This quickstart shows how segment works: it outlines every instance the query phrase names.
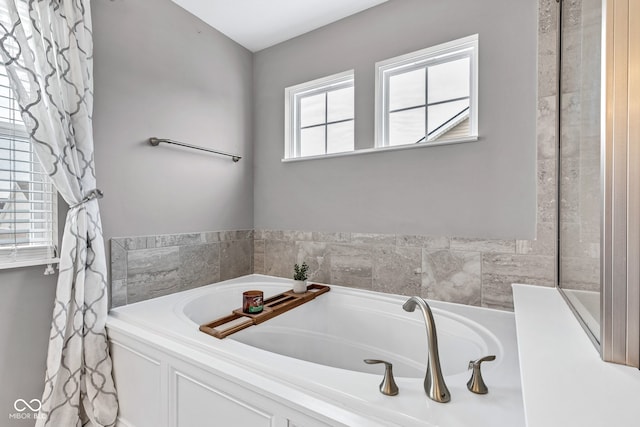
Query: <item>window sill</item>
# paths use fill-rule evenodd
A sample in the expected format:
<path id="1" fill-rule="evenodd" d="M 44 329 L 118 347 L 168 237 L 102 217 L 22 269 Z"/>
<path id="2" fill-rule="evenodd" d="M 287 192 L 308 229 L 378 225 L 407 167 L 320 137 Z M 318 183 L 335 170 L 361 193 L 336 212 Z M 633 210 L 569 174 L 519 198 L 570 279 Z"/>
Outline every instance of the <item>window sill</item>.
<path id="1" fill-rule="evenodd" d="M 0 270 L 7 269 L 26 267 L 44 265 L 51 264 L 55 264 L 59 263 L 59 258 L 52 258 L 50 259 L 40 259 L 26 260 L 11 262 L 0 262 Z"/>
<path id="2" fill-rule="evenodd" d="M 476 136 L 471 136 L 462 138 L 454 139 L 438 142 L 434 142 L 426 144 L 422 143 L 402 145 L 398 146 L 372 148 L 368 149 L 363 149 L 346 152 L 328 154 L 312 156 L 289 158 L 280 159 L 282 163 L 286 163 L 303 161 L 324 159 L 357 155 L 366 154 L 405 150 L 432 147 L 478 141 L 480 137 Z"/>

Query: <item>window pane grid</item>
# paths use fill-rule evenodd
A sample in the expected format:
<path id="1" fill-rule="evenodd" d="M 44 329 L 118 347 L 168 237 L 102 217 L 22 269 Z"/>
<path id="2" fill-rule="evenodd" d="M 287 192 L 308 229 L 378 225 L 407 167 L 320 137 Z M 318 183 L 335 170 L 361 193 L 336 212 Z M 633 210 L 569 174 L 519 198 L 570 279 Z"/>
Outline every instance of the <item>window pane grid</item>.
<path id="1" fill-rule="evenodd" d="M 315 127 L 323 126 L 348 122 L 354 121 L 354 119 L 342 119 L 344 120 L 329 121 L 329 122 L 313 125 L 311 125 L 300 127 L 301 130 L 307 129 Z"/>
<path id="2" fill-rule="evenodd" d="M 329 121 L 330 111 L 330 105 L 335 105 L 329 100 L 330 94 L 346 90 L 343 88 L 330 90 L 324 93 L 324 119 L 322 123 L 304 126 L 299 126 L 301 130 L 324 127 L 324 150 L 318 150 L 318 142 L 316 139 L 313 143 L 316 147 L 313 149 L 301 150 L 309 154 L 303 154 L 303 156 L 328 154 L 334 152 L 349 151 L 350 147 L 349 143 L 349 139 L 353 140 L 353 135 L 349 138 L 344 136 L 349 130 L 343 130 L 343 132 L 330 132 L 335 129 L 335 125 L 344 123 L 353 122 L 353 118 L 338 120 Z M 329 149 L 330 142 L 334 142 L 333 146 L 338 148 Z M 350 116 L 353 116 L 352 107 Z M 352 89 L 350 86 L 345 89 Z M 340 114 L 334 114 L 334 116 L 339 115 Z M 312 95 L 317 97 L 319 95 Z"/>
<path id="3" fill-rule="evenodd" d="M 462 115 L 468 115 L 470 104 L 471 61 L 469 56 L 461 57 L 457 55 L 453 59 L 441 60 L 437 62 L 425 61 L 388 72 L 385 82 L 388 87 L 385 118 L 386 126 L 386 143 L 391 146 L 433 141 L 442 136 L 448 126 L 455 126 Z M 434 107 L 451 105 L 465 101 L 455 112 L 445 108 L 436 111 Z M 435 88 L 432 80 L 440 80 L 441 86 L 449 86 Z M 423 129 L 422 134 L 417 138 L 415 133 L 419 127 Z M 446 79 L 446 73 L 454 74 L 454 78 Z M 416 120 L 424 121 L 423 125 L 410 122 Z M 404 102 L 404 107 L 392 108 L 392 105 L 402 105 Z M 446 96 L 446 92 L 462 96 Z M 432 71 L 435 67 L 438 71 L 434 77 Z M 398 90 L 394 85 L 406 85 Z M 405 95 L 405 99 L 399 99 L 398 94 Z M 420 99 L 424 102 L 416 104 L 415 99 Z M 430 94 L 432 88 L 436 91 L 436 95 Z M 444 119 L 440 116 L 444 113 L 449 114 Z M 402 76 L 412 76 L 410 78 L 402 80 Z M 420 76 L 423 80 L 419 82 L 416 76 Z M 456 69 L 450 65 L 455 62 Z M 401 116 L 403 112 L 408 113 Z"/>
<path id="4" fill-rule="evenodd" d="M 337 152 L 352 151 L 354 147 L 354 141 L 353 80 L 352 75 L 345 81 L 337 82 L 327 85 L 321 85 L 308 90 L 301 91 L 295 95 L 295 147 L 293 151 L 294 157 L 304 157 L 328 154 Z"/>
<path id="5" fill-rule="evenodd" d="M 423 142 L 461 142 L 477 138 L 478 127 L 477 114 L 477 103 L 478 34 L 469 36 L 381 61 L 376 64 L 376 147 L 407 145 Z"/>
<path id="6" fill-rule="evenodd" d="M 455 101 L 467 100 L 471 97 L 467 96 L 465 97 L 461 97 L 448 100 L 441 101 L 425 104 L 417 105 L 409 107 L 394 109 L 395 110 L 390 110 L 389 113 L 393 113 L 403 111 L 420 108 L 424 108 L 426 106 L 428 107 L 443 104 L 449 103 Z"/>

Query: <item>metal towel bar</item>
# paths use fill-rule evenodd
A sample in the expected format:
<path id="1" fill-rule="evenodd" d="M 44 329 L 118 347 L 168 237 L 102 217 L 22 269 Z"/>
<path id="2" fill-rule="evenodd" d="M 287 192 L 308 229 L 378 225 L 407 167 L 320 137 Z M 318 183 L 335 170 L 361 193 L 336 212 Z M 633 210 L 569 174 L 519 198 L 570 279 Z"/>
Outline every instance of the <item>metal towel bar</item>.
<path id="1" fill-rule="evenodd" d="M 237 162 L 243 157 L 232 154 L 220 151 L 218 151 L 181 142 L 169 139 L 160 138 L 154 137 L 149 138 L 149 143 L 153 146 L 157 146 L 161 143 L 165 143 L 177 145 L 193 149 L 209 152 L 216 154 L 232 157 L 233 162 Z"/>

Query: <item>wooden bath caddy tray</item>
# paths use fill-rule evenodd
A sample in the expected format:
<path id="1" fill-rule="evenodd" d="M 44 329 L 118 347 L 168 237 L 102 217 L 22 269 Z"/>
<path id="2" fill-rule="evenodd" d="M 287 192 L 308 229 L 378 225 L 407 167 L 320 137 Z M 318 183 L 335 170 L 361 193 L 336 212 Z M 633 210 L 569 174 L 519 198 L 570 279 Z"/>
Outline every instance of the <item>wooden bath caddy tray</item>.
<path id="1" fill-rule="evenodd" d="M 253 325 L 257 325 L 292 309 L 314 299 L 318 296 L 329 291 L 331 287 L 324 285 L 312 284 L 307 286 L 307 291 L 304 293 L 295 293 L 291 290 L 285 292 L 268 298 L 263 301 L 263 311 L 255 314 L 244 313 L 241 308 L 233 310 L 232 314 L 219 318 L 209 323 L 200 326 L 198 330 L 220 339 Z"/>

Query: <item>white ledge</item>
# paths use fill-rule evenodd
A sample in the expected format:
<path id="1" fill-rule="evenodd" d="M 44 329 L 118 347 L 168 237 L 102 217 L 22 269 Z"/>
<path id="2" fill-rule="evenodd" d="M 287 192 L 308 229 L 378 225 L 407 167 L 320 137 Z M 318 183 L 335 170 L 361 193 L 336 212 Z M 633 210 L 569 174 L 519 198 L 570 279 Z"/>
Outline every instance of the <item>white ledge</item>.
<path id="1" fill-rule="evenodd" d="M 312 156 L 289 158 L 285 158 L 281 160 L 284 163 L 312 160 L 327 159 L 332 158 L 359 155 L 363 154 L 382 153 L 391 151 L 395 151 L 433 147 L 478 141 L 480 137 L 474 136 L 470 137 L 467 137 L 436 142 L 411 144 L 395 146 L 361 149 L 352 151 Z"/>
<path id="2" fill-rule="evenodd" d="M 42 265 L 55 264 L 59 263 L 59 258 L 52 258 L 48 259 L 36 259 L 19 261 L 11 262 L 6 262 L 0 263 L 0 270 L 4 269 L 8 269 L 26 267 Z"/>
<path id="3" fill-rule="evenodd" d="M 640 406 L 637 401 L 640 394 L 640 370 L 631 367 L 604 362 L 557 289 L 534 286 L 514 284 L 513 289 L 517 335 L 525 413 L 528 427 L 565 427 L 569 426 L 592 427 L 614 426 L 619 427 L 637 427 L 640 419 Z"/>

